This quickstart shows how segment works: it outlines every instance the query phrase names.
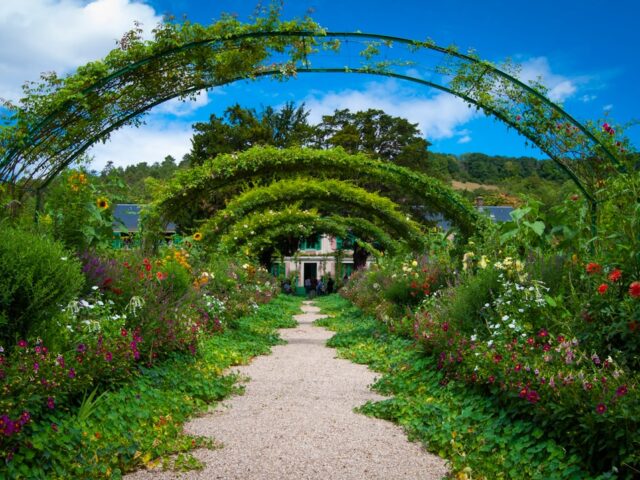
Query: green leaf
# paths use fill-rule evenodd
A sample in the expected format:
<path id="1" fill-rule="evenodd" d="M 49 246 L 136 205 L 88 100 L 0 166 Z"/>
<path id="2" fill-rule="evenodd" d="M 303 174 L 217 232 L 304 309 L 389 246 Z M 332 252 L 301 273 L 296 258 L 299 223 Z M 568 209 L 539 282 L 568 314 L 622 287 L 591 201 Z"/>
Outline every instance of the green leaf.
<path id="1" fill-rule="evenodd" d="M 526 207 L 522 208 L 516 209 L 510 212 L 510 215 L 512 219 L 516 222 L 520 220 L 527 214 L 531 211 L 531 207 Z"/>

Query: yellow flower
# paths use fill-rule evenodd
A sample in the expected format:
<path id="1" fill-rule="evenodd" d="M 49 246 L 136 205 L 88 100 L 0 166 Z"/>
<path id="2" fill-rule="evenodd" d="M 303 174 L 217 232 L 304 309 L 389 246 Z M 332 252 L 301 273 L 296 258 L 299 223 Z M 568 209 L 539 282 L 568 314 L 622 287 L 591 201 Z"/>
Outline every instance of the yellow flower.
<path id="1" fill-rule="evenodd" d="M 195 232 L 193 236 L 193 240 L 197 241 L 201 241 L 203 237 L 203 234 L 200 232 Z"/>
<path id="2" fill-rule="evenodd" d="M 100 197 L 96 200 L 96 204 L 98 208 L 102 210 L 106 210 L 109 208 L 109 204 L 107 199 L 104 197 Z"/>
<path id="3" fill-rule="evenodd" d="M 483 255 L 478 263 L 478 265 L 481 269 L 485 269 L 487 267 L 488 263 L 488 257 L 485 255 Z"/>
<path id="4" fill-rule="evenodd" d="M 414 267 L 418 266 L 418 263 L 415 259 L 412 263 L 413 268 Z"/>

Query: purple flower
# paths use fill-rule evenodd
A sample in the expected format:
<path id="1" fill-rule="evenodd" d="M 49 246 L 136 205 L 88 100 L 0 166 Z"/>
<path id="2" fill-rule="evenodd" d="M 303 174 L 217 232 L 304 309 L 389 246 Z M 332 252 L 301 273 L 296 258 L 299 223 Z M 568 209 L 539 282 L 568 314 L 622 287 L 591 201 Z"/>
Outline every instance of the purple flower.
<path id="1" fill-rule="evenodd" d="M 105 360 L 108 362 L 110 362 L 111 361 L 113 357 L 111 352 L 106 352 L 105 356 Z"/>
<path id="2" fill-rule="evenodd" d="M 34 371 L 37 372 L 38 372 L 40 365 L 39 367 L 39 363 L 35 362 L 33 366 Z"/>
<path id="3" fill-rule="evenodd" d="M 68 374 L 69 378 L 74 378 L 76 377 L 76 373 L 74 368 L 70 368 Z"/>
<path id="4" fill-rule="evenodd" d="M 77 351 L 80 353 L 85 353 L 87 348 L 85 344 L 81 343 L 77 345 Z"/>
<path id="5" fill-rule="evenodd" d="M 48 397 L 47 400 L 47 407 L 50 409 L 54 409 L 55 407 L 55 401 L 53 397 Z"/>
<path id="6" fill-rule="evenodd" d="M 61 355 L 59 355 L 56 360 L 57 365 L 63 368 L 65 367 L 65 361 L 63 356 Z"/>
<path id="7" fill-rule="evenodd" d="M 627 386 L 626 385 L 622 385 L 616 389 L 616 396 L 619 397 L 626 395 L 628 392 Z"/>

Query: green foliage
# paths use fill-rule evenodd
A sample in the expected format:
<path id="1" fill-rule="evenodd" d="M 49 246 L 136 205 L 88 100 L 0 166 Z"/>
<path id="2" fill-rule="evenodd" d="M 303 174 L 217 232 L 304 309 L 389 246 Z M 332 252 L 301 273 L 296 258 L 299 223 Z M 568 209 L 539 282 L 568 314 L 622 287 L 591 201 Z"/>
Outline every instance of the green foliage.
<path id="1" fill-rule="evenodd" d="M 218 448 L 219 444 L 208 439 L 185 435 L 182 430 L 183 423 L 195 414 L 238 390 L 236 375 L 222 375 L 229 366 L 247 363 L 254 355 L 268 354 L 271 346 L 281 342 L 275 329 L 296 326 L 292 316 L 299 311 L 300 299 L 289 296 L 279 298 L 264 306 L 253 315 L 239 320 L 237 329 L 231 329 L 222 334 L 203 339 L 197 357 L 177 355 L 152 368 L 141 368 L 141 375 L 130 384 L 114 391 L 103 391 L 97 400 L 95 390 L 82 402 L 89 414 L 82 414 L 83 407 L 65 406 L 59 404 L 42 418 L 29 424 L 29 443 L 20 444 L 11 457 L 0 464 L 0 476 L 17 479 L 48 478 L 120 478 L 125 472 L 144 467 L 164 467 L 179 470 L 198 468 L 198 464 L 189 452 L 196 448 Z M 171 462 L 170 455 L 178 454 L 179 458 Z"/>
<path id="2" fill-rule="evenodd" d="M 69 170 L 60 175 L 47 195 L 44 215 L 40 215 L 39 220 L 43 225 L 49 227 L 54 237 L 62 242 L 69 248 L 79 252 L 92 248 L 105 248 L 110 246 L 113 236 L 113 219 L 111 214 L 112 208 L 109 200 L 94 183 L 93 177 L 81 171 Z"/>
<path id="3" fill-rule="evenodd" d="M 80 264 L 62 245 L 38 234 L 11 228 L 1 228 L 0 233 L 0 342 L 7 347 L 12 344 L 19 338 L 24 339 L 59 314 L 61 305 L 65 305 L 78 294 L 84 283 L 84 279 L 80 271 Z"/>
<path id="4" fill-rule="evenodd" d="M 316 299 L 323 312 L 334 316 L 316 322 L 338 332 L 328 343 L 338 349 L 340 356 L 355 362 L 366 364 L 383 375 L 372 387 L 383 395 L 394 395 L 390 399 L 366 404 L 358 409 L 363 413 L 399 423 L 413 439 L 422 442 L 427 449 L 447 459 L 455 478 L 494 479 L 535 479 L 612 478 L 607 475 L 593 477 L 581 467 L 582 459 L 564 448 L 561 443 L 551 438 L 534 423 L 509 416 L 497 400 L 471 391 L 464 385 L 455 381 L 448 382 L 435 367 L 435 362 L 420 351 L 412 341 L 389 333 L 377 322 L 338 297 L 330 296 Z"/>
<path id="5" fill-rule="evenodd" d="M 215 240 L 216 236 L 224 232 L 229 224 L 255 211 L 274 205 L 290 204 L 299 201 L 314 202 L 308 205 L 321 204 L 358 211 L 365 216 L 373 215 L 389 226 L 395 233 L 399 237 L 406 240 L 410 245 L 421 245 L 423 241 L 419 225 L 400 212 L 396 204 L 386 198 L 351 185 L 346 182 L 334 180 L 318 180 L 301 178 L 294 180 L 283 180 L 275 182 L 266 187 L 254 188 L 236 197 L 222 210 L 203 224 L 202 231 L 208 232 L 207 239 L 210 243 Z"/>
<path id="6" fill-rule="evenodd" d="M 457 226 L 465 237 L 482 228 L 483 222 L 474 208 L 457 194 L 437 180 L 394 164 L 372 159 L 363 154 L 351 155 L 341 149 L 319 150 L 296 148 L 281 150 L 269 147 L 256 147 L 247 151 L 231 155 L 221 155 L 198 167 L 179 173 L 160 195 L 155 203 L 157 215 L 179 221 L 189 221 L 190 217 L 184 215 L 191 210 L 190 206 L 206 202 L 212 210 L 219 209 L 249 181 L 257 183 L 262 179 L 286 179 L 305 174 L 319 179 L 330 178 L 349 180 L 371 191 L 372 186 L 384 186 L 385 191 L 381 193 L 403 206 L 405 213 L 413 212 L 415 205 L 422 205 L 425 209 L 438 211 Z M 336 213 L 334 209 L 324 214 Z"/>

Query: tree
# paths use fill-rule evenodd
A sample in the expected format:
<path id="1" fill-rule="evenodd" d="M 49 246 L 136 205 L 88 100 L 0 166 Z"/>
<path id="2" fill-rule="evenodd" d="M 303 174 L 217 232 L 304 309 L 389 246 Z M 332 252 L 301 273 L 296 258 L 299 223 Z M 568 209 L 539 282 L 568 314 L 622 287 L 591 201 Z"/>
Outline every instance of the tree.
<path id="1" fill-rule="evenodd" d="M 335 111 L 333 115 L 324 116 L 317 129 L 316 145 L 321 148 L 340 146 L 351 153 L 363 152 L 378 158 L 426 173 L 428 169 L 428 154 L 427 149 L 430 144 L 421 136 L 418 126 L 403 118 L 390 116 L 382 111 L 372 109 L 352 113 L 347 109 Z"/>
<path id="2" fill-rule="evenodd" d="M 314 128 L 307 123 L 309 112 L 305 110 L 304 104 L 296 108 L 291 102 L 286 104 L 278 111 L 269 106 L 260 113 L 253 109 L 246 109 L 237 104 L 226 109 L 222 117 L 211 115 L 208 123 L 198 123 L 194 125 L 195 134 L 192 139 L 192 148 L 188 156 L 191 165 L 200 165 L 206 160 L 223 153 L 231 153 L 245 150 L 257 145 L 271 145 L 281 148 L 310 144 L 314 134 Z"/>

